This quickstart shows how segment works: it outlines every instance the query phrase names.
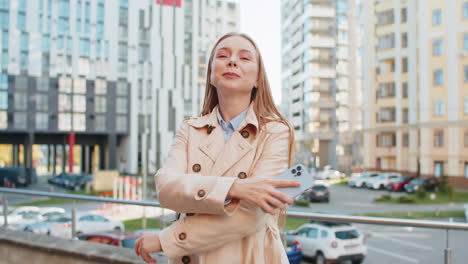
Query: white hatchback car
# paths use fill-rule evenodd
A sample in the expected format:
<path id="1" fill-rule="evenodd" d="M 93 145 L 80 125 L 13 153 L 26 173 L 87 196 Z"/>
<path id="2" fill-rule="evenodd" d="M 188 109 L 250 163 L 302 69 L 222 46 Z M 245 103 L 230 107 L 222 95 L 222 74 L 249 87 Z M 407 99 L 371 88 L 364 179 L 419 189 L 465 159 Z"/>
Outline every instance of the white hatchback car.
<path id="1" fill-rule="evenodd" d="M 99 215 L 87 212 L 77 212 L 76 217 L 77 220 L 76 225 L 76 234 L 85 233 L 103 232 L 110 231 L 126 231 L 123 223 L 119 221 L 113 221 Z M 60 221 L 51 225 L 50 231 L 50 235 L 60 237 L 71 238 L 71 227 L 72 229 L 71 216 L 68 221 Z"/>
<path id="2" fill-rule="evenodd" d="M 354 264 L 358 264 L 362 263 L 367 253 L 366 241 L 364 236 L 357 228 L 350 224 L 325 222 L 316 222 L 302 225 L 290 234 L 294 235 L 301 245 L 304 257 L 310 258 L 314 259 L 316 264 L 323 264 L 331 262 L 338 263 L 345 261 L 350 261 Z"/>
<path id="3" fill-rule="evenodd" d="M 372 179 L 367 180 L 366 184 L 367 188 L 372 189 L 385 189 L 391 181 L 392 180 L 397 178 L 401 178 L 403 176 L 399 173 L 394 172 L 390 172 L 388 173 L 383 173 L 376 177 L 370 178 Z"/>
<path id="4" fill-rule="evenodd" d="M 379 172 L 371 171 L 367 171 L 362 173 L 359 176 L 352 178 L 348 181 L 348 185 L 352 187 L 356 187 L 360 188 L 361 187 L 365 187 L 367 181 L 374 177 L 376 177 L 380 174 Z"/>

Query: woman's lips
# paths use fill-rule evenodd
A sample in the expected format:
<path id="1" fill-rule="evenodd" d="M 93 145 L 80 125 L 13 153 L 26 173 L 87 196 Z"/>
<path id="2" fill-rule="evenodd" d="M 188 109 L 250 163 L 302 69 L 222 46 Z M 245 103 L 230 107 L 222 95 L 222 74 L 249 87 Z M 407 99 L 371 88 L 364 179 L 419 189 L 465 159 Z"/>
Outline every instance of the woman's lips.
<path id="1" fill-rule="evenodd" d="M 226 72 L 228 73 L 224 73 L 223 76 L 229 78 L 239 78 L 240 76 L 238 74 L 230 72 Z"/>

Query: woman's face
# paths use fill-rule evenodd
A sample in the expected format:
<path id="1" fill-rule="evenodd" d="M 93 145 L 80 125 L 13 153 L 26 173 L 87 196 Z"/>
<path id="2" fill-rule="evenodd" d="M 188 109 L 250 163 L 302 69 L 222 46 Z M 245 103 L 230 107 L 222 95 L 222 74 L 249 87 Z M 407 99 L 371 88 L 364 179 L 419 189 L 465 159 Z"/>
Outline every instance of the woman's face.
<path id="1" fill-rule="evenodd" d="M 244 38 L 239 36 L 232 36 L 224 39 L 217 45 L 211 66 L 211 70 L 210 83 L 217 88 L 218 91 L 221 90 L 221 94 L 246 94 L 250 95 L 253 87 L 256 86 L 259 68 L 258 63 L 257 54 L 255 49 L 251 42 Z"/>

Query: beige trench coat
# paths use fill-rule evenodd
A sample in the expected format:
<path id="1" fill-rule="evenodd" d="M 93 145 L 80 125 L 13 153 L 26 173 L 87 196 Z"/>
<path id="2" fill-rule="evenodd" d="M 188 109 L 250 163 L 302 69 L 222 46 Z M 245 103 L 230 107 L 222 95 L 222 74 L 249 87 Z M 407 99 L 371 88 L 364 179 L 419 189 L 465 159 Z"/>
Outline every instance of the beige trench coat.
<path id="1" fill-rule="evenodd" d="M 222 129 L 218 123 L 216 112 L 216 108 L 209 114 L 202 117 L 184 120 L 176 136 L 172 148 L 164 165 L 155 175 L 159 200 L 163 207 L 192 215 L 180 219 L 160 232 L 161 244 L 164 252 L 173 263 L 226 264 L 237 264 L 246 263 L 264 264 L 289 263 L 281 240 L 277 222 L 279 211 L 274 215 L 266 214 L 258 207 L 242 201 L 234 200 L 225 206 L 225 198 L 231 186 L 236 178 L 263 176 L 273 178 L 288 168 L 289 129 L 285 124 L 275 121 L 269 122 L 261 129 L 252 105 L 251 105 L 244 120 L 240 125 L 238 131 L 233 133 L 231 139 L 225 143 Z"/>

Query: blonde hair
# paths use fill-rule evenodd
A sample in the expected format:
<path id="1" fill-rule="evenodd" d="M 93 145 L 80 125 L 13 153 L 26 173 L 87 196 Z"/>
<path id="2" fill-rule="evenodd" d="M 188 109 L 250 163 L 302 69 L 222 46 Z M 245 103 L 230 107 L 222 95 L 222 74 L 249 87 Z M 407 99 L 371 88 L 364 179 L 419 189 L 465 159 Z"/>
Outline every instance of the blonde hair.
<path id="1" fill-rule="evenodd" d="M 252 89 L 250 101 L 254 103 L 253 107 L 256 115 L 259 121 L 259 129 L 261 130 L 266 123 L 273 121 L 277 121 L 283 123 L 288 126 L 290 138 L 289 139 L 288 168 L 292 166 L 292 158 L 294 138 L 294 129 L 279 111 L 274 103 L 269 82 L 267 76 L 260 51 L 254 41 L 247 35 L 243 33 L 227 33 L 217 40 L 210 54 L 206 78 L 206 87 L 204 101 L 201 116 L 211 113 L 215 106 L 218 105 L 218 97 L 216 88 L 211 83 L 211 68 L 216 48 L 221 41 L 229 37 L 236 36 L 241 37 L 249 41 L 254 47 L 258 57 L 258 77 L 257 86 Z M 284 227 L 285 223 L 285 211 L 281 210 L 278 223 L 280 227 Z"/>

